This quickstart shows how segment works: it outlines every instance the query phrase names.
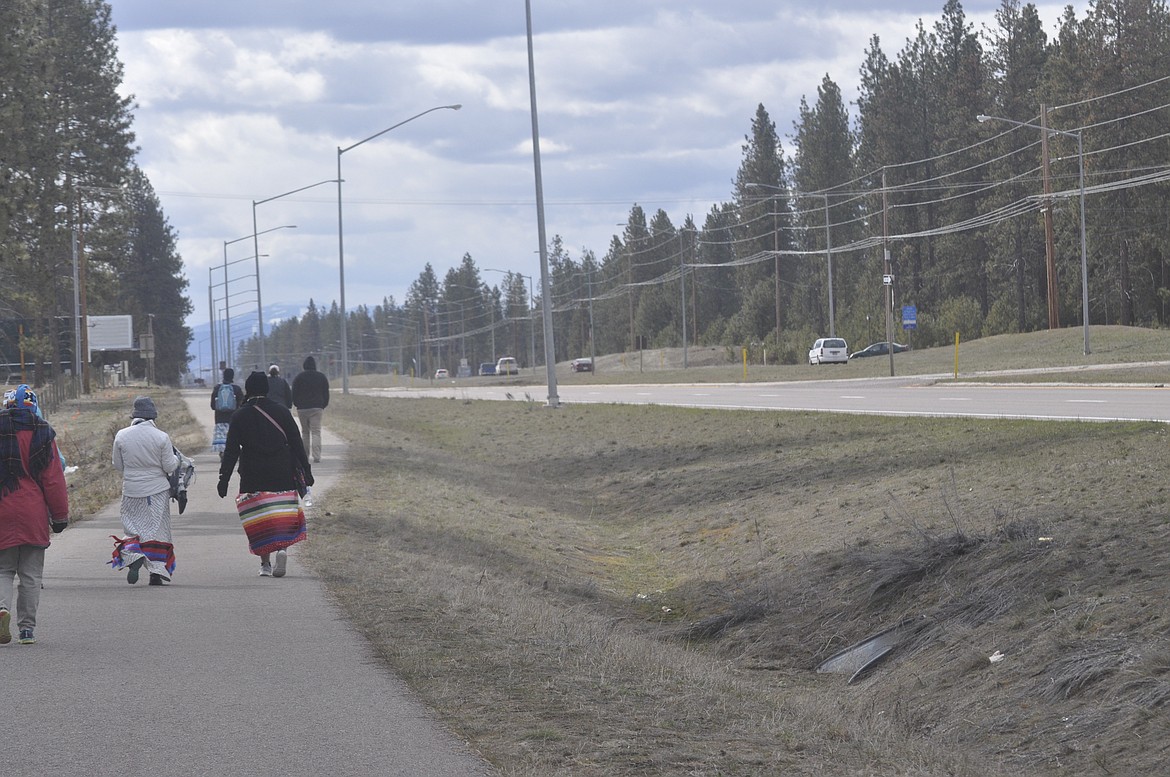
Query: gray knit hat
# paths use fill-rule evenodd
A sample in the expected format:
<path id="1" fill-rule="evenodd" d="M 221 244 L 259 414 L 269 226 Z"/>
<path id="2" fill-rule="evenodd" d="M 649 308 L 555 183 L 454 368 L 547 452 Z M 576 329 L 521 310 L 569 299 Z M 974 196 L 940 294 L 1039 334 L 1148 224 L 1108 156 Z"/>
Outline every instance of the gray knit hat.
<path id="1" fill-rule="evenodd" d="M 132 418 L 138 418 L 150 420 L 156 419 L 158 414 L 154 402 L 150 397 L 144 396 L 140 396 L 135 399 L 133 411 L 131 415 Z"/>

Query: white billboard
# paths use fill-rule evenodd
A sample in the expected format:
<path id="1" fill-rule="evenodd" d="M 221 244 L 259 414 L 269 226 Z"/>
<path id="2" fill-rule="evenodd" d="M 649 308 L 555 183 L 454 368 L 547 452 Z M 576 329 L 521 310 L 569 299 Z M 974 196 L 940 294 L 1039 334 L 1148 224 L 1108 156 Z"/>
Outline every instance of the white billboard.
<path id="1" fill-rule="evenodd" d="M 113 315 L 111 316 L 88 316 L 88 349 L 91 355 L 93 351 L 120 350 L 130 350 L 134 348 L 132 315 Z"/>

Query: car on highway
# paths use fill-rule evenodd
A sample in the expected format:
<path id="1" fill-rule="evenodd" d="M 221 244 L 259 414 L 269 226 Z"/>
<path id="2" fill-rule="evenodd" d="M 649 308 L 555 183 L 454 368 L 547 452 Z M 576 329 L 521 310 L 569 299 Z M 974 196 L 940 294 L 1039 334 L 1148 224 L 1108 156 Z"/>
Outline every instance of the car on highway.
<path id="1" fill-rule="evenodd" d="M 870 345 L 863 349 L 852 353 L 849 357 L 850 359 L 876 356 L 889 355 L 889 350 L 887 342 L 879 342 Z M 901 353 L 912 349 L 909 345 L 894 343 L 893 346 L 894 353 Z"/>
<path id="2" fill-rule="evenodd" d="M 438 368 L 435 373 L 435 379 L 445 379 L 449 378 L 449 371 L 445 368 Z"/>
<path id="3" fill-rule="evenodd" d="M 808 353 L 808 360 L 810 365 L 829 364 L 833 363 L 844 364 L 848 362 L 849 356 L 848 347 L 846 341 L 840 338 L 822 338 L 816 340 L 813 346 Z"/>
<path id="4" fill-rule="evenodd" d="M 593 362 L 591 358 L 579 358 L 573 360 L 570 364 L 570 370 L 575 373 L 578 372 L 593 372 Z"/>
<path id="5" fill-rule="evenodd" d="M 496 363 L 491 362 L 480 363 L 478 370 L 478 374 L 481 376 L 491 376 L 496 374 Z"/>
<path id="6" fill-rule="evenodd" d="M 506 356 L 500 358 L 496 364 L 495 370 L 497 375 L 519 375 L 518 363 L 514 357 Z"/>

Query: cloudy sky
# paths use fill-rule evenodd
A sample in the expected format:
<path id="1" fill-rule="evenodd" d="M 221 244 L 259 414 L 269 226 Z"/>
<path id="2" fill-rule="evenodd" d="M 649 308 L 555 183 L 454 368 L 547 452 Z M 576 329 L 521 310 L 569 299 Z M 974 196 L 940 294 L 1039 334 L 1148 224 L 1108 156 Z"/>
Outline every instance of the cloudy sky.
<path id="1" fill-rule="evenodd" d="M 339 298 L 337 185 L 316 183 L 336 178 L 337 151 L 431 108 L 459 103 L 463 109 L 433 111 L 343 154 L 346 303 L 351 308 L 393 296 L 399 303 L 428 261 L 441 278 L 468 253 L 480 267 L 539 275 L 524 0 L 202 0 L 180 3 L 151 0 L 110 0 L 125 72 L 125 92 L 134 96 L 139 157 L 177 234 L 195 307 L 191 325 L 207 322 L 209 268 L 223 265 L 226 246 L 231 277 L 251 274 L 253 202 L 312 187 L 256 206 L 259 237 L 261 288 L 264 305 L 330 303 Z M 534 47 L 547 234 L 561 236 L 573 257 L 590 248 L 601 258 L 634 202 L 651 213 L 662 207 L 677 226 L 691 213 L 700 224 L 712 205 L 727 199 L 757 104 L 765 105 L 791 154 L 790 135 L 802 95 L 815 104 L 817 86 L 827 73 L 852 101 L 864 49 L 874 34 L 893 59 L 921 19 L 933 26 L 944 0 L 532 0 Z M 999 0 L 968 0 L 963 7 L 977 30 L 990 23 Z M 232 284 L 241 317 L 255 300 L 251 278 Z M 1061 5 L 1038 4 L 1050 36 Z M 485 271 L 484 280 L 495 285 L 503 276 Z"/>

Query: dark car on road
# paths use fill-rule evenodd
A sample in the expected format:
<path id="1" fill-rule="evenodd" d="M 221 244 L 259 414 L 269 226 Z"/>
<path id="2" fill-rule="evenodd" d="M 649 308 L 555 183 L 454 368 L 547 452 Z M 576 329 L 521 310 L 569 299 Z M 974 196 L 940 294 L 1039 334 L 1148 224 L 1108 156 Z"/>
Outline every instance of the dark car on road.
<path id="1" fill-rule="evenodd" d="M 886 355 L 889 354 L 888 342 L 880 342 L 872 344 L 861 350 L 850 354 L 849 359 Z M 894 343 L 894 353 L 899 353 L 911 350 L 909 345 Z"/>
<path id="2" fill-rule="evenodd" d="M 593 372 L 593 363 L 591 358 L 579 358 L 573 360 L 570 364 L 570 370 L 573 372 Z"/>
<path id="3" fill-rule="evenodd" d="M 496 364 L 493 362 L 480 363 L 478 370 L 478 374 L 481 376 L 490 376 L 496 374 Z"/>

